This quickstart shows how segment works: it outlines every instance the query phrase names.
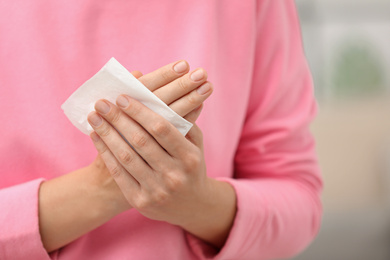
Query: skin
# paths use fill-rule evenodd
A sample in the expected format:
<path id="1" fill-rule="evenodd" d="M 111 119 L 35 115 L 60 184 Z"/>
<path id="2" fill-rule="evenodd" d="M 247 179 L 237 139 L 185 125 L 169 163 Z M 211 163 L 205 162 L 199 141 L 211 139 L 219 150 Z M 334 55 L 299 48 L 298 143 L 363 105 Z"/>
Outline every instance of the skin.
<path id="1" fill-rule="evenodd" d="M 207 177 L 203 153 L 202 133 L 195 124 L 185 138 L 167 121 L 138 102 L 126 96 L 121 96 L 123 101 L 128 101 L 128 105 L 123 107 L 112 104 L 105 100 L 97 101 L 95 108 L 100 113 L 94 112 L 89 115 L 89 120 L 95 131 L 90 135 L 100 155 L 91 165 L 65 175 L 43 183 L 39 193 L 39 209 L 40 231 L 43 244 L 49 253 L 69 243 L 106 222 L 116 215 L 129 209 L 136 210 L 150 219 L 161 220 L 177 225 L 203 240 L 219 248 L 224 244 L 233 222 L 236 210 L 236 199 L 234 189 L 228 184 Z M 201 68 L 188 74 L 189 67 L 187 63 L 182 64 L 180 72 L 174 71 L 175 65 L 180 62 L 163 67 L 138 79 L 177 113 L 194 123 L 200 114 L 203 101 L 211 95 L 212 85 L 207 80 L 207 73 Z M 137 151 L 132 149 L 112 126 L 116 127 Z M 141 76 L 140 72 L 134 72 L 134 76 Z M 96 119 L 101 123 L 96 125 Z"/>

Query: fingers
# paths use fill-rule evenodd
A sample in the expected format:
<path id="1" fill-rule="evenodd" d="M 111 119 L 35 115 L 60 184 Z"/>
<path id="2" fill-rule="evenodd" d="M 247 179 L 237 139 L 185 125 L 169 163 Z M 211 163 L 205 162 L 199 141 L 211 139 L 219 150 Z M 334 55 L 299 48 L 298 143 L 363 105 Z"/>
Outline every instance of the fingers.
<path id="1" fill-rule="evenodd" d="M 159 98 L 178 114 L 183 117 L 202 104 L 211 94 L 213 90 L 213 87 L 211 83 L 207 81 L 207 73 L 203 68 L 199 68 L 188 74 L 189 66 L 186 61 L 177 61 L 179 62 L 169 64 L 157 70 L 142 76 L 142 73 L 138 71 L 133 71 L 132 74 L 136 77 L 140 76 L 139 80 L 152 91 Z"/>
<path id="2" fill-rule="evenodd" d="M 171 159 L 167 153 L 145 129 L 125 114 L 116 106 L 105 100 L 99 100 L 95 106 L 96 111 L 105 119 L 101 126 L 97 127 L 92 126 L 101 137 L 110 149 L 122 164 L 124 164 L 125 168 L 136 175 L 141 174 L 146 175 L 143 173 L 135 172 L 136 169 L 133 163 L 143 159 L 143 164 L 147 163 L 148 167 L 153 169 L 158 170 L 161 165 L 161 161 L 165 161 L 169 163 Z M 120 132 L 125 139 L 126 139 L 134 150 L 130 148 L 119 134 Z M 145 176 L 138 177 L 134 176 L 137 180 Z M 127 146 L 127 150 L 124 150 L 123 145 Z M 138 113 L 135 107 L 133 113 Z M 127 160 L 126 157 L 130 157 Z"/>
<path id="3" fill-rule="evenodd" d="M 148 164 L 127 144 L 116 130 L 104 119 L 96 112 L 91 112 L 88 116 L 88 120 L 93 128 L 105 145 L 99 143 L 102 146 L 96 147 L 100 152 L 103 159 L 105 158 L 109 160 L 112 164 L 106 165 L 108 169 L 111 165 L 111 173 L 115 176 L 123 175 L 121 167 L 116 167 L 116 165 L 120 165 L 114 163 L 113 157 L 115 157 L 116 161 L 120 163 L 126 171 L 130 173 L 139 183 L 145 182 L 148 174 L 152 171 Z M 113 156 L 108 156 L 110 150 Z M 105 146 L 107 146 L 106 150 Z"/>
<path id="4" fill-rule="evenodd" d="M 197 88 L 204 83 L 207 79 L 207 74 L 205 70 L 201 68 L 199 68 L 190 73 L 183 76 L 160 88 L 154 91 L 154 94 L 158 97 L 164 102 L 169 105 L 174 101 L 180 98 L 193 90 Z"/>
<path id="5" fill-rule="evenodd" d="M 92 132 L 90 136 L 96 148 L 104 162 L 107 168 L 115 180 L 125 196 L 132 192 L 137 192 L 140 187 L 138 182 L 132 175 L 128 174 L 115 157 L 103 141 L 96 132 Z"/>
<path id="6" fill-rule="evenodd" d="M 182 117 L 184 117 L 192 111 L 198 107 L 201 106 L 204 101 L 211 95 L 213 91 L 213 87 L 211 83 L 210 82 L 206 82 L 198 88 L 197 89 L 192 91 L 186 95 L 170 104 L 169 107 Z M 195 120 L 192 122 L 195 122 L 196 118 Z"/>
<path id="7" fill-rule="evenodd" d="M 189 66 L 187 62 L 183 60 L 173 63 L 169 64 L 158 69 L 148 74 L 142 76 L 139 80 L 142 83 L 152 92 L 161 87 L 171 82 L 176 79 L 185 74 L 189 71 Z"/>
<path id="8" fill-rule="evenodd" d="M 185 138 L 174 126 L 161 116 L 151 110 L 147 107 L 141 103 L 125 95 L 118 96 L 117 103 L 118 107 L 147 131 L 158 143 L 166 152 L 173 157 L 179 158 L 188 151 L 191 147 L 189 142 Z M 137 150 L 140 154 L 143 152 Z M 155 154 L 156 150 L 152 152 Z M 145 147 L 139 147 L 142 149 Z"/>

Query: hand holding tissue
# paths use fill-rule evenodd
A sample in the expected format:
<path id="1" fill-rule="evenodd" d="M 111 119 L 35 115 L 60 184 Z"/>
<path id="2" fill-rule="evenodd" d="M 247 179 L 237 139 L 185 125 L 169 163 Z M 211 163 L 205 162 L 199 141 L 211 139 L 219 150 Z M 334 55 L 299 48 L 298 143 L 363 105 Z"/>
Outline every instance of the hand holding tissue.
<path id="1" fill-rule="evenodd" d="M 105 99 L 115 104 L 115 101 L 120 94 L 125 94 L 139 101 L 149 108 L 163 117 L 176 127 L 185 136 L 191 128 L 192 124 L 177 114 L 162 101 L 157 97 L 146 87 L 139 81 L 114 58 L 111 58 L 93 77 L 88 80 L 80 87 L 65 101 L 61 107 L 68 118 L 80 131 L 87 135 L 92 132 L 92 128 L 87 121 L 87 117 L 90 112 L 94 111 L 94 106 L 97 101 L 101 99 Z"/>

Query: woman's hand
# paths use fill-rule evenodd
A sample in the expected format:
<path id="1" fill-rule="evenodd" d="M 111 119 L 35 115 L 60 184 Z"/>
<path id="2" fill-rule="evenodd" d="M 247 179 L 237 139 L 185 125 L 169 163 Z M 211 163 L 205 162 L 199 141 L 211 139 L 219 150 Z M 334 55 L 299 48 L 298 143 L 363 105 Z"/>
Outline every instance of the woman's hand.
<path id="1" fill-rule="evenodd" d="M 122 182 L 117 179 L 117 183 L 122 189 L 123 194 L 130 203 L 129 205 L 136 207 L 143 214 L 153 219 L 169 221 L 162 216 L 148 212 L 147 207 L 140 206 L 139 203 L 151 204 L 155 203 L 150 195 L 160 197 L 168 193 L 170 189 L 179 189 L 191 195 L 197 194 L 188 190 L 190 186 L 197 190 L 193 183 L 198 183 L 203 189 L 206 178 L 206 174 L 202 148 L 201 133 L 196 124 L 187 136 L 194 144 L 190 142 L 185 138 L 167 121 L 138 102 L 122 95 L 118 100 L 125 102 L 131 101 L 133 105 L 124 110 L 127 115 L 110 102 L 103 100 L 98 101 L 95 108 L 109 119 L 110 123 L 105 122 L 106 129 L 99 127 L 100 133 L 108 138 L 115 137 L 115 146 L 119 147 L 124 154 L 115 156 L 122 156 L 120 160 L 124 160 L 126 165 L 126 171 L 139 171 L 145 173 L 153 169 L 159 178 L 151 180 L 159 183 L 143 183 L 143 197 L 136 201 L 131 201 L 133 197 L 122 185 L 131 185 L 142 182 L 136 179 L 135 182 Z M 211 83 L 207 82 L 207 73 L 202 69 L 198 69 L 193 72 L 168 83 L 161 80 L 173 77 L 176 71 L 172 70 L 161 71 L 168 68 L 164 67 L 155 73 L 167 76 L 159 77 L 159 81 L 150 80 L 153 76 L 145 76 L 139 79 L 146 85 L 162 100 L 181 116 L 194 123 L 199 115 L 203 101 L 212 93 Z M 162 147 L 150 135 L 147 142 L 150 146 L 143 145 L 142 142 L 146 141 L 148 134 L 143 128 L 150 127 L 156 127 L 152 123 L 163 125 L 176 133 L 167 144 L 174 147 Z M 96 142 L 100 154 L 115 179 L 132 175 L 115 174 L 121 170 L 114 156 L 103 146 L 105 142 Z M 169 163 L 170 168 L 163 169 L 171 173 L 170 178 L 160 171 L 159 164 L 160 160 Z M 127 116 L 132 112 L 136 112 L 137 108 L 147 114 L 140 114 L 138 118 L 142 123 L 132 120 Z M 112 126 L 116 128 L 131 144 L 138 152 L 144 154 L 142 158 L 135 152 L 129 146 Z M 191 157 L 200 162 L 199 169 L 195 168 L 191 161 Z M 132 164 L 127 164 L 134 156 L 138 156 L 138 163 Z M 189 187 L 170 187 L 173 185 L 177 185 L 181 180 Z M 183 157 L 175 158 L 171 157 L 174 152 Z M 171 219 L 171 223 L 179 224 L 179 220 Z M 188 201 L 193 201 L 194 198 L 190 198 L 182 204 L 186 205 Z M 180 207 L 174 200 L 171 206 Z M 188 176 L 189 170 L 197 172 Z M 147 167 L 141 169 L 139 163 Z M 92 137 L 98 138 L 97 134 L 92 134 Z M 162 87 L 155 88 L 159 85 L 166 84 Z M 183 143 L 176 143 L 179 139 Z M 150 159 L 145 153 L 150 154 Z M 146 127 L 143 123 L 149 123 Z M 94 116 L 99 117 L 95 112 Z M 152 159 L 157 163 L 153 164 Z M 166 213 L 172 218 L 170 213 Z M 165 168 L 166 164 L 161 166 Z M 146 192 L 148 187 L 149 193 Z M 106 133 L 103 131 L 111 131 Z"/>
<path id="2" fill-rule="evenodd" d="M 210 198 L 211 192 L 204 161 L 201 130 L 195 125 L 189 132 L 186 138 L 169 122 L 139 102 L 126 96 L 120 96 L 117 101 L 118 107 L 106 101 L 99 101 L 96 105 L 96 109 L 102 116 L 93 111 L 89 116 L 89 121 L 96 132 L 90 134 L 100 155 L 129 203 L 142 214 L 151 219 L 160 220 L 183 226 L 187 223 L 200 207 L 196 204 L 202 204 Z M 189 115 L 190 119 L 195 119 L 201 111 L 198 109 Z M 131 148 L 118 132 L 122 134 L 125 139 L 130 143 Z"/>
<path id="3" fill-rule="evenodd" d="M 211 83 L 207 81 L 207 74 L 205 70 L 201 68 L 199 68 L 188 74 L 189 68 L 189 64 L 183 60 L 166 65 L 152 72 L 145 75 L 138 71 L 132 71 L 132 74 L 159 98 L 178 114 L 183 117 L 201 107 L 203 102 L 212 94 L 212 87 Z M 90 166 L 92 170 L 98 173 L 99 177 L 97 180 L 101 182 L 101 185 L 107 188 L 111 195 L 115 194 L 118 195 L 118 190 L 117 186 L 110 175 L 99 154 Z M 130 206 L 131 205 L 121 203 L 124 201 L 122 200 L 118 200 L 122 209 Z M 191 116 L 186 119 L 193 123 L 196 121 L 197 117 Z M 120 192 L 118 197 L 122 196 Z"/>
<path id="4" fill-rule="evenodd" d="M 235 192 L 229 184 L 211 179 L 207 177 L 203 151 L 202 133 L 196 124 L 185 137 L 169 122 L 139 102 L 127 96 L 123 95 L 117 98 L 117 106 L 105 100 L 98 101 L 95 106 L 96 112 L 92 112 L 88 117 L 89 122 L 95 131 L 90 135 L 100 155 L 129 203 L 142 214 L 147 217 L 156 220 L 165 221 L 182 227 L 186 230 L 218 247 L 224 244 L 234 219 L 236 209 Z M 195 121 L 199 114 L 200 108 L 185 116 L 190 121 Z"/>
<path id="5" fill-rule="evenodd" d="M 186 61 L 181 61 L 169 64 L 158 69 L 148 74 L 144 75 L 138 71 L 134 71 L 131 73 L 159 98 L 178 114 L 194 124 L 201 111 L 202 103 L 212 94 L 212 87 L 211 83 L 207 81 L 207 74 L 205 70 L 200 67 L 188 74 L 189 66 Z M 123 196 L 115 182 L 110 175 L 107 168 L 99 154 L 90 166 L 91 170 L 96 172 L 97 176 L 98 185 L 106 189 L 107 197 L 119 198 L 113 205 L 117 205 L 118 210 L 128 209 L 132 206 L 127 203 L 123 203 Z"/>

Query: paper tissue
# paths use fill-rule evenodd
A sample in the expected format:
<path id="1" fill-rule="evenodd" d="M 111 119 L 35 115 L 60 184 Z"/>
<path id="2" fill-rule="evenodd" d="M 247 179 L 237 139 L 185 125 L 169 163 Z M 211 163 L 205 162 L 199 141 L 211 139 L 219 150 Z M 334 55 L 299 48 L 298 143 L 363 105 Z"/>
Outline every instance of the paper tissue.
<path id="1" fill-rule="evenodd" d="M 61 107 L 70 121 L 81 131 L 88 135 L 92 132 L 92 128 L 87 121 L 87 117 L 90 112 L 94 110 L 95 103 L 100 99 L 105 99 L 115 104 L 118 96 L 122 94 L 126 94 L 142 103 L 146 106 L 166 119 L 171 123 L 185 136 L 193 125 L 177 114 L 171 109 L 140 82 L 115 59 L 111 58 L 103 67 L 102 69 L 80 87 L 65 101 Z"/>

